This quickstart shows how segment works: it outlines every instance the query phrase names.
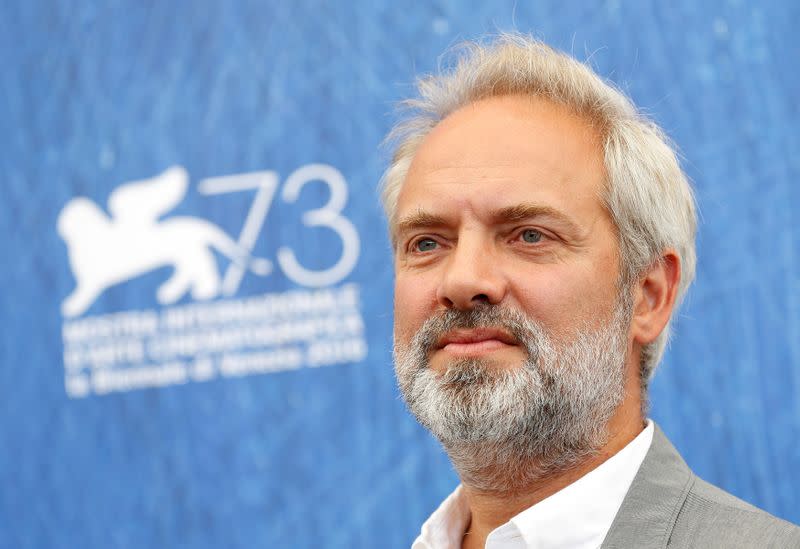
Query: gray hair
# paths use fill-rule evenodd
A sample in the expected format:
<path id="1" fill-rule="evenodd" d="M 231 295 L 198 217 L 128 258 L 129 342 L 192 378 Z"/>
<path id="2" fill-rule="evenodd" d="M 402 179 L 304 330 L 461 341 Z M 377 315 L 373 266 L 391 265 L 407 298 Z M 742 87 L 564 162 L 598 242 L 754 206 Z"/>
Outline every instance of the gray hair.
<path id="1" fill-rule="evenodd" d="M 626 291 L 651 266 L 663 260 L 664 250 L 673 249 L 679 257 L 681 268 L 676 303 L 676 310 L 694 277 L 696 258 L 695 250 L 696 212 L 692 189 L 680 166 L 673 146 L 662 130 L 643 115 L 623 93 L 594 73 L 590 67 L 528 36 L 505 33 L 487 44 L 465 43 L 452 68 L 418 80 L 418 97 L 401 103 L 411 114 L 396 126 L 386 139 L 396 145 L 392 160 L 382 179 L 382 201 L 391 227 L 394 223 L 399 193 L 417 148 L 432 129 L 442 120 L 459 108 L 484 98 L 516 94 L 540 97 L 566 107 L 585 119 L 598 131 L 603 140 L 606 187 L 602 198 L 617 229 L 621 258 L 620 289 Z M 643 394 L 664 351 L 669 335 L 669 322 L 656 340 L 643 348 L 640 367 Z"/>

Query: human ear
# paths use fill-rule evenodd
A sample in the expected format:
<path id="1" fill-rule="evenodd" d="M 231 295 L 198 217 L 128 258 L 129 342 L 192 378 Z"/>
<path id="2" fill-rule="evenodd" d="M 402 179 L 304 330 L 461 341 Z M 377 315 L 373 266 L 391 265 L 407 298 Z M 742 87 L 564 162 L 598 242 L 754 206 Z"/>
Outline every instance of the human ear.
<path id="1" fill-rule="evenodd" d="M 657 338 L 669 321 L 675 304 L 680 277 L 680 259 L 674 250 L 670 249 L 664 251 L 659 261 L 654 262 L 639 278 L 634 291 L 634 300 L 633 315 L 631 325 L 631 334 L 633 341 L 642 346 L 652 342 Z"/>

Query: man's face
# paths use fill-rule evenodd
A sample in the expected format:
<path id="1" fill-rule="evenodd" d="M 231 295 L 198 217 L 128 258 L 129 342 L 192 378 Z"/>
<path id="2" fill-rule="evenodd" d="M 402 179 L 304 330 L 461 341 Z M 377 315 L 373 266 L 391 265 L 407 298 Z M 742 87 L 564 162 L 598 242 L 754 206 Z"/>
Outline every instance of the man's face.
<path id="1" fill-rule="evenodd" d="M 597 328 L 611 315 L 618 293 L 619 257 L 617 240 L 611 218 L 601 203 L 604 175 L 602 149 L 597 133 L 584 120 L 545 100 L 515 95 L 485 99 L 462 108 L 441 122 L 419 147 L 399 196 L 393 232 L 395 240 L 395 343 L 407 344 L 429 316 L 448 309 L 469 310 L 482 302 L 518 310 L 543 327 L 556 340 L 570 337 L 578 329 Z M 430 368 L 441 373 L 460 358 L 479 357 L 493 368 L 517 368 L 525 358 L 525 350 L 501 330 L 467 330 L 448 334 L 429 355 Z"/>
<path id="2" fill-rule="evenodd" d="M 510 479 L 507 470 L 534 475 L 569 465 L 599 449 L 607 438 L 606 426 L 624 396 L 624 370 L 629 344 L 630 301 L 618 292 L 619 258 L 615 230 L 601 202 L 603 167 L 600 144 L 594 131 L 582 120 L 547 102 L 518 97 L 501 97 L 476 102 L 443 120 L 420 146 L 399 197 L 394 234 L 396 243 L 395 358 L 399 384 L 410 409 L 448 448 L 464 480 L 487 490 L 505 490 L 525 479 Z"/>

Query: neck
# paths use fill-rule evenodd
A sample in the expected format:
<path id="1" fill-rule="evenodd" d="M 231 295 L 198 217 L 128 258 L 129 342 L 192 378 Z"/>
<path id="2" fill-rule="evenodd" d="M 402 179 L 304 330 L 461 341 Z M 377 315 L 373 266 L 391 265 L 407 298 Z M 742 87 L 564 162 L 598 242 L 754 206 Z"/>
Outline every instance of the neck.
<path id="1" fill-rule="evenodd" d="M 491 481 L 496 483 L 501 473 L 510 472 L 513 478 L 508 478 L 502 490 L 487 490 L 481 487 L 482 482 L 471 482 L 462 474 L 463 490 L 471 512 L 471 520 L 463 540 L 462 549 L 484 548 L 487 536 L 496 528 L 509 521 L 513 517 L 566 487 L 596 468 L 627 445 L 643 430 L 644 421 L 640 414 L 637 421 L 631 421 L 632 417 L 621 414 L 617 414 L 608 425 L 609 438 L 607 443 L 597 452 L 564 469 L 538 474 L 529 474 L 541 470 L 539 463 L 533 460 L 510 467 L 503 466 L 500 470 L 491 465 L 492 472 L 486 467 L 486 474 L 492 477 Z M 524 478 L 513 472 L 523 470 L 529 472 Z M 457 459 L 453 459 L 458 470 Z"/>

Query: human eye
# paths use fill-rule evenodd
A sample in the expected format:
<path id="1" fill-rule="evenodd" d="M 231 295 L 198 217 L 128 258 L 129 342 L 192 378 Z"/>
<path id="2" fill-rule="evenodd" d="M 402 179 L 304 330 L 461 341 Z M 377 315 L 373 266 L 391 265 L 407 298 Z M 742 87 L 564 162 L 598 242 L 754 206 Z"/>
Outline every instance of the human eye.
<path id="1" fill-rule="evenodd" d="M 439 245 L 437 241 L 431 238 L 427 237 L 424 237 L 413 240 L 410 247 L 411 251 L 415 253 L 422 253 L 431 251 L 437 248 Z"/>
<path id="2" fill-rule="evenodd" d="M 529 228 L 521 230 L 518 237 L 524 242 L 533 244 L 540 242 L 544 237 L 543 233 L 537 229 Z"/>

